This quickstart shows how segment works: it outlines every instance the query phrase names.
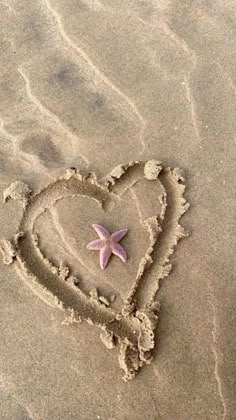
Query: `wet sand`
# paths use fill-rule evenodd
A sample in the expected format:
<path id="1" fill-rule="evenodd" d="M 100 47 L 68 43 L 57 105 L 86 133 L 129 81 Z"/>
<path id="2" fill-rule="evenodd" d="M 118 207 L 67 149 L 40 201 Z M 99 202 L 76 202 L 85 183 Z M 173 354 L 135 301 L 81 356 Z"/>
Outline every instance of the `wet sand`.
<path id="1" fill-rule="evenodd" d="M 209 2 L 205 4 L 167 0 L 157 1 L 44 0 L 32 2 L 7 0 L 1 3 L 0 26 L 0 194 L 8 200 L 0 206 L 0 238 L 12 241 L 0 243 L 7 259 L 1 259 L 0 296 L 1 341 L 0 346 L 0 419 L 60 419 L 169 420 L 234 419 L 236 410 L 235 305 L 235 236 L 234 232 L 235 198 L 236 73 L 235 60 L 236 35 L 234 22 L 236 13 L 236 2 Z M 107 270 L 100 272 L 97 253 L 86 251 L 86 243 L 95 238 L 90 224 L 100 222 L 113 231 L 121 227 L 129 227 L 129 233 L 122 243 L 128 254 L 127 265 L 112 257 Z M 18 180 L 29 186 L 22 194 L 8 187 Z M 162 171 L 155 162 L 153 179 L 146 164 L 149 160 L 161 161 Z M 133 161 L 141 162 L 133 172 L 124 166 Z M 14 241 L 14 235 L 21 230 L 25 234 Z M 191 235 L 175 244 L 177 239 L 185 236 L 187 230 Z M 183 195 L 191 207 L 187 212 L 186 202 L 181 200 Z M 184 230 L 178 227 L 180 217 Z M 79 170 L 68 172 L 71 166 Z M 154 360 L 148 359 L 150 350 Z"/>

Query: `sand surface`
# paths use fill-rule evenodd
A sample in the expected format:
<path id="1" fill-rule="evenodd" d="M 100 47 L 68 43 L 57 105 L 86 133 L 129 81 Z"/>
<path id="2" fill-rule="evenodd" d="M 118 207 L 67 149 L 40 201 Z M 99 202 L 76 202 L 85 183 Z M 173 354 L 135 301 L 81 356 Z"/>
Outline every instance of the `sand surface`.
<path id="1" fill-rule="evenodd" d="M 0 260 L 0 420 L 65 420 L 69 419 L 90 420 L 234 420 L 236 411 L 235 237 L 236 83 L 236 1 L 114 0 L 1 0 L 0 5 L 0 191 L 2 199 L 0 207 L 0 246 L 3 256 Z M 108 268 L 103 272 L 99 269 L 98 254 L 87 250 L 86 243 L 96 238 L 91 223 L 101 223 L 112 231 L 126 226 L 129 230 L 122 243 L 129 256 L 125 265 L 116 257 L 111 258 Z"/>

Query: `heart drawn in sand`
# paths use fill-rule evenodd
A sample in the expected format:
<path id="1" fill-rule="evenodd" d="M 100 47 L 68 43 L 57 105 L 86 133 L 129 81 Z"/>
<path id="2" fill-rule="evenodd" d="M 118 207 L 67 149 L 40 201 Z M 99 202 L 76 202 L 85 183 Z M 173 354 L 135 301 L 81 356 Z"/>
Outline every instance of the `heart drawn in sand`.
<path id="1" fill-rule="evenodd" d="M 124 380 L 131 379 L 142 366 L 151 362 L 160 305 L 156 299 L 159 281 L 170 274 L 171 266 L 169 259 L 178 240 L 187 235 L 179 220 L 189 207 L 183 196 L 185 188 L 182 175 L 178 169 L 163 168 L 160 162 L 153 160 L 145 162 L 134 162 L 116 167 L 109 175 L 99 181 L 94 174 L 81 175 L 76 169 L 69 170 L 65 177 L 59 178 L 34 195 L 27 185 L 21 182 L 14 182 L 4 193 L 4 202 L 11 198 L 23 200 L 24 209 L 18 232 L 12 241 L 1 239 L 0 245 L 6 265 L 15 260 L 25 279 L 32 289 L 45 301 L 65 311 L 67 315 L 66 322 L 70 323 L 84 320 L 101 328 L 101 339 L 108 348 L 113 348 L 116 343 L 120 344 L 119 364 L 124 371 Z M 99 223 L 114 231 L 121 226 L 128 229 L 128 236 L 124 238 L 128 259 L 127 264 L 122 264 L 118 258 L 112 258 L 106 270 L 101 273 L 95 253 L 89 252 L 85 245 L 95 237 L 91 228 L 92 223 Z M 41 223 L 48 209 L 52 219 L 57 221 L 59 239 L 55 239 L 50 249 L 50 226 L 47 230 L 46 241 L 43 235 L 47 222 Z M 62 242 L 65 252 L 63 260 L 59 263 L 61 248 L 55 251 L 55 244 Z M 54 254 L 57 254 L 57 261 L 52 261 Z M 42 252 L 42 243 L 48 242 Z"/>

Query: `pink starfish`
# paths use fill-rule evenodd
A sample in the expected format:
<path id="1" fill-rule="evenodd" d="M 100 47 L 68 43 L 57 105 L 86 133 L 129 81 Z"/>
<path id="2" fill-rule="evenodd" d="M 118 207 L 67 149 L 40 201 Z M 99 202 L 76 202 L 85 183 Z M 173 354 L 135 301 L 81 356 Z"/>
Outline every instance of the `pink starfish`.
<path id="1" fill-rule="evenodd" d="M 117 231 L 112 234 L 106 229 L 102 226 L 98 224 L 93 224 L 92 227 L 94 228 L 100 239 L 95 240 L 91 242 L 87 245 L 87 249 L 92 250 L 100 250 L 100 266 L 103 271 L 105 269 L 112 253 L 120 258 L 124 262 L 126 262 L 127 256 L 125 251 L 122 246 L 118 243 L 127 233 L 128 229 L 121 229 Z"/>

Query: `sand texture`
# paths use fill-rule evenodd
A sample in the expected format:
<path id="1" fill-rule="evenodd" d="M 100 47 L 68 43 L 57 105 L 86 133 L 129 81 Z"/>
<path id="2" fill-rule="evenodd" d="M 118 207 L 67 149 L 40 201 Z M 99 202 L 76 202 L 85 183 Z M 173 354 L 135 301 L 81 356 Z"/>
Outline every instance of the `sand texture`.
<path id="1" fill-rule="evenodd" d="M 5 0 L 0 2 L 0 196 L 0 256 L 0 420 L 36 419 L 41 420 L 209 420 L 234 420 L 236 411 L 235 221 L 236 137 L 236 1 L 227 1 L 117 0 Z M 120 228 L 129 228 L 122 242 L 128 256 L 126 265 L 113 255 L 106 270 L 100 270 L 98 253 L 89 251 L 85 245 L 95 238 L 92 223 L 100 223 L 113 232 Z"/>

